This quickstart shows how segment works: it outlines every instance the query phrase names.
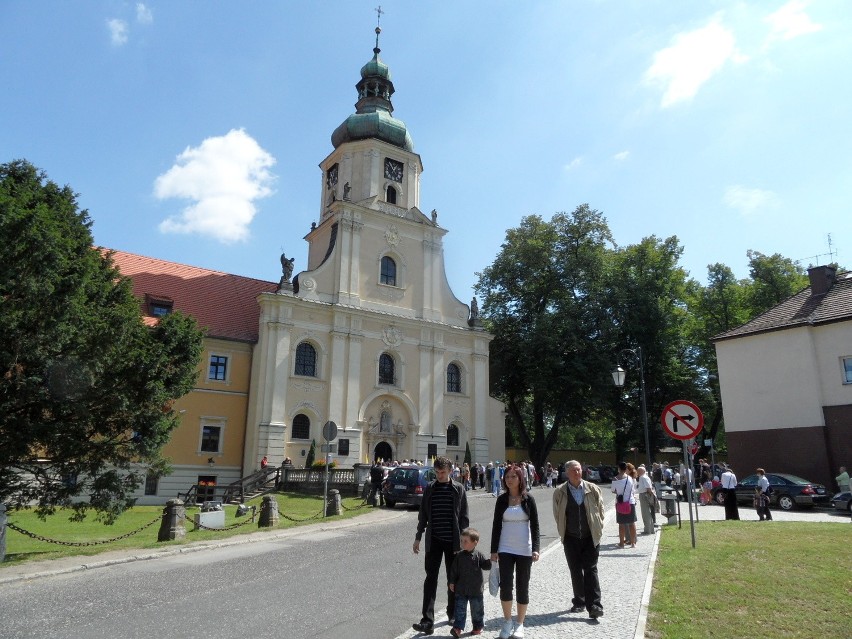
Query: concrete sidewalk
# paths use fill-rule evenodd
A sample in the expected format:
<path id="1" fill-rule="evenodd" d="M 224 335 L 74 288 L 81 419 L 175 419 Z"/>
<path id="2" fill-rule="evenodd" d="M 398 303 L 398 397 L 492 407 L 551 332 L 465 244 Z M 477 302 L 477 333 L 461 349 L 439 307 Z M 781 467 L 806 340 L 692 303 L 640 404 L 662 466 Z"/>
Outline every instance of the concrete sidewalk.
<path id="1" fill-rule="evenodd" d="M 580 637 L 587 639 L 644 638 L 660 534 L 659 529 L 652 535 L 638 534 L 636 548 L 618 549 L 618 529 L 613 505 L 607 509 L 598 565 L 604 616 L 598 620 L 591 620 L 586 612 L 570 614 L 572 591 L 566 559 L 560 542 L 554 542 L 542 550 L 541 559 L 533 565 L 530 586 L 530 602 L 525 623 L 525 638 L 530 639 L 558 639 Z M 773 518 L 778 521 L 848 522 L 848 516 L 826 510 L 773 512 Z M 485 590 L 485 628 L 482 637 L 497 637 L 502 625 L 502 613 L 498 597 L 492 596 Z M 719 506 L 692 507 L 696 518 L 696 545 L 701 544 L 701 522 L 724 519 L 724 508 Z M 440 612 L 436 605 L 435 636 L 449 636 L 450 627 L 442 606 Z M 739 514 L 744 525 L 773 525 L 769 523 L 759 523 L 754 509 L 742 507 Z M 688 504 L 681 502 L 682 526 L 688 530 L 690 525 Z M 550 505 L 543 500 L 539 507 L 540 516 L 550 516 Z M 409 630 L 395 639 L 407 639 L 423 636 L 414 630 Z M 465 634 L 469 635 L 471 628 L 469 612 Z M 642 531 L 641 514 L 638 514 L 637 530 Z M 661 515 L 657 515 L 658 524 L 666 521 Z"/>

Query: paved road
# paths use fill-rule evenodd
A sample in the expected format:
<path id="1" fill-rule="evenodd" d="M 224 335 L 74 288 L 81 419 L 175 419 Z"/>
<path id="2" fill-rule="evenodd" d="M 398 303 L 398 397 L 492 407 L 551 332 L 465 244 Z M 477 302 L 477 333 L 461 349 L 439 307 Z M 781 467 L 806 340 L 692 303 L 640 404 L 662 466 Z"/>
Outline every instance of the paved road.
<path id="1" fill-rule="evenodd" d="M 275 533 L 256 533 L 246 538 L 221 542 L 216 547 L 172 549 L 142 555 L 126 552 L 0 567 L 0 636 L 11 639 L 34 637 L 80 638 L 169 636 L 174 637 L 321 637 L 325 639 L 392 637 L 407 639 L 418 635 L 409 626 L 418 617 L 423 573 L 421 559 L 410 552 L 417 512 L 398 509 L 392 512 L 378 509 L 358 518 Z M 566 563 L 550 516 L 550 491 L 535 489 L 544 528 L 542 559 L 534 566 L 526 637 L 533 639 L 576 637 L 643 637 L 658 535 L 640 537 L 636 549 L 616 549 L 617 534 L 611 496 L 604 487 L 609 504 L 599 567 L 604 595 L 605 617 L 594 623 L 584 614 L 570 615 L 570 586 Z M 494 498 L 471 492 L 472 523 L 482 530 L 487 548 Z M 826 511 L 796 511 L 775 514 L 775 520 L 848 521 L 848 517 Z M 496 637 L 501 619 L 497 598 L 486 595 L 486 636 Z M 448 636 L 449 629 L 442 615 L 446 600 L 438 599 L 436 636 Z M 711 505 L 697 510 L 701 521 L 723 518 L 723 508 Z M 752 509 L 742 508 L 742 519 L 757 519 Z"/>

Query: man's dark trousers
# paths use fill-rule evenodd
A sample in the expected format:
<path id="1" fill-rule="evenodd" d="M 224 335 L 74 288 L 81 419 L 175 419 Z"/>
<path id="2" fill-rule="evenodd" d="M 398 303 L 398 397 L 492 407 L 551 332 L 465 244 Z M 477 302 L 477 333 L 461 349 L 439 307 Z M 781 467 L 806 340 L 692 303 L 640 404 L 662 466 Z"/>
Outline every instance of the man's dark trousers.
<path id="1" fill-rule="evenodd" d="M 424 581 L 423 592 L 422 617 L 421 622 L 430 626 L 434 625 L 434 608 L 441 562 L 443 557 L 446 574 L 448 576 L 454 557 L 453 543 L 449 541 L 442 541 L 432 537 L 430 545 L 430 550 L 425 553 L 425 563 L 426 577 Z M 447 594 L 448 601 L 447 608 L 448 618 L 453 618 L 455 609 L 455 594 L 448 589 Z"/>
<path id="2" fill-rule="evenodd" d="M 599 547 L 594 545 L 592 536 L 582 538 L 565 535 L 563 545 L 571 577 L 573 592 L 572 605 L 577 606 L 584 606 L 588 610 L 594 605 L 601 607 L 601 593 L 597 570 Z"/>

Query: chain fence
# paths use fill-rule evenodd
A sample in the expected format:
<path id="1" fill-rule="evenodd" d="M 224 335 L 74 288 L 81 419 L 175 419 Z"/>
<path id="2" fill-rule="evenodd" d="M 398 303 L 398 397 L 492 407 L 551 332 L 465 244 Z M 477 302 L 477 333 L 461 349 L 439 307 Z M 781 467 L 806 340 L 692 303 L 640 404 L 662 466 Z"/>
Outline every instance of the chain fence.
<path id="1" fill-rule="evenodd" d="M 188 515 L 184 514 L 184 518 L 195 526 L 195 529 L 200 529 L 212 531 L 226 531 L 238 528 L 255 522 L 255 518 L 253 514 L 251 518 L 244 521 L 220 528 L 204 526 L 204 525 L 190 518 Z"/>
<path id="2" fill-rule="evenodd" d="M 24 529 L 11 522 L 7 522 L 7 527 L 33 539 L 45 542 L 64 546 L 79 547 L 94 546 L 107 544 L 127 538 L 137 534 L 155 524 L 161 521 L 161 516 L 157 516 L 155 519 L 135 530 L 116 537 L 111 539 L 83 542 L 76 542 L 57 540 L 40 535 Z"/>

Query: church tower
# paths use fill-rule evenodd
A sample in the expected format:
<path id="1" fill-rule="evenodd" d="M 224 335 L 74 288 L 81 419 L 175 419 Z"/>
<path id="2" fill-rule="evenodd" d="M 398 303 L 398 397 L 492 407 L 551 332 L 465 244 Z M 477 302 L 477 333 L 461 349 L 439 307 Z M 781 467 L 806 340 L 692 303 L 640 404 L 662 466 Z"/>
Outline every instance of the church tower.
<path id="1" fill-rule="evenodd" d="M 446 279 L 442 240 L 447 231 L 439 225 L 437 211 L 425 215 L 420 208 L 420 178 L 424 167 L 404 122 L 394 117 L 391 99 L 395 90 L 388 65 L 380 59 L 378 26 L 372 59 L 361 68 L 354 113 L 348 116 L 331 134 L 333 151 L 321 162 L 319 216 L 304 239 L 309 243 L 307 268 L 289 282 L 292 266 L 282 258 L 284 273 L 277 293 L 260 294 L 261 318 L 253 365 L 245 466 L 252 469 L 265 454 L 273 465 L 288 456 L 298 467 L 312 441 L 320 442 L 323 423 L 333 420 L 338 427 L 335 459 L 344 467 L 373 458 L 422 460 L 442 453 L 461 463 L 468 444 L 476 462 L 504 458 L 502 404 L 488 396 L 488 345 L 492 337 L 481 328 L 477 313 L 454 296 Z"/>

